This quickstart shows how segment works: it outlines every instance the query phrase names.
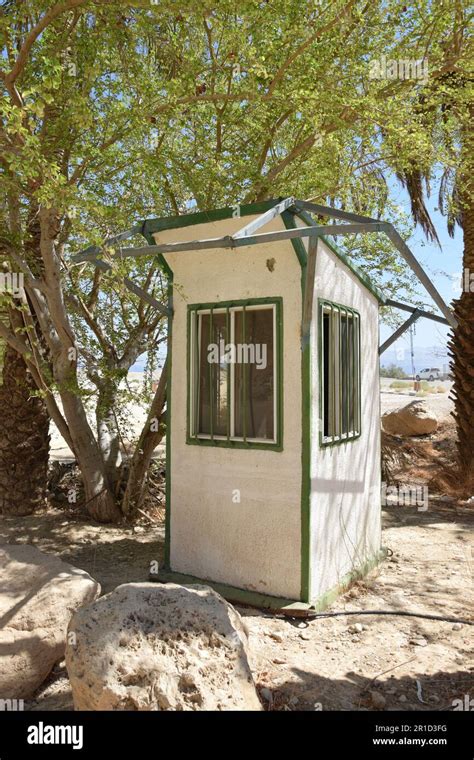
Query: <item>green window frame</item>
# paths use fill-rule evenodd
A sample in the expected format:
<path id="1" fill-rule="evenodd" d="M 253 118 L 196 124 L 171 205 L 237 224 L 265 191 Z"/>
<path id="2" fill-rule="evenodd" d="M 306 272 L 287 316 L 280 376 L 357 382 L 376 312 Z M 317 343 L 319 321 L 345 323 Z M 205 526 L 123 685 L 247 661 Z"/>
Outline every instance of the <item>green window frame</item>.
<path id="1" fill-rule="evenodd" d="M 283 443 L 283 310 L 281 297 L 262 298 L 194 304 L 188 306 L 187 325 L 187 443 L 208 446 L 220 446 L 232 448 L 254 448 L 281 451 Z M 248 339 L 252 312 L 261 310 L 272 310 L 272 371 L 266 375 L 266 383 L 270 382 L 273 400 L 272 435 L 253 437 L 249 432 L 249 419 L 253 419 L 255 389 L 258 379 L 258 368 L 252 369 L 251 363 L 221 361 L 221 354 L 217 363 L 204 362 L 202 340 L 208 340 L 207 349 L 223 340 L 225 345 L 233 345 L 238 357 L 239 345 L 250 346 Z M 201 399 L 206 396 L 206 424 L 204 424 Z M 260 399 L 264 390 L 260 387 Z"/>
<path id="2" fill-rule="evenodd" d="M 355 440 L 361 436 L 361 340 L 360 313 L 353 308 L 320 298 L 318 302 L 319 362 L 319 416 L 320 422 L 319 439 L 321 447 L 336 445 Z"/>

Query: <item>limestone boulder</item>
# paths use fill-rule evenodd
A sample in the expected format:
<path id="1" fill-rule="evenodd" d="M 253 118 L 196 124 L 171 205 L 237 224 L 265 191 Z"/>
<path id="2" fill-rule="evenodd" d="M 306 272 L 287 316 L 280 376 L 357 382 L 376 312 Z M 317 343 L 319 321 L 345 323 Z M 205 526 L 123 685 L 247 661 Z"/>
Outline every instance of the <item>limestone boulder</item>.
<path id="1" fill-rule="evenodd" d="M 385 413 L 382 417 L 382 425 L 385 432 L 392 435 L 403 436 L 416 436 L 430 434 L 436 431 L 438 426 L 438 420 L 434 412 L 424 400 L 414 400 L 406 405 L 395 410 Z"/>
<path id="2" fill-rule="evenodd" d="M 68 623 L 73 613 L 82 605 L 92 602 L 100 594 L 100 586 L 87 573 L 64 562 L 55 556 L 45 554 L 32 545 L 1 545 L 0 550 L 0 699 L 28 699 L 43 682 L 57 662 L 64 657 Z"/>
<path id="3" fill-rule="evenodd" d="M 209 587 L 202 585 L 181 586 L 176 584 L 134 583 L 122 585 L 87 607 L 79 609 L 72 618 L 69 629 L 75 636 L 67 638 L 66 663 L 73 694 L 75 708 L 79 710 L 168 710 L 172 711 L 237 710 L 262 710 L 248 662 L 248 637 L 242 619 L 235 609 Z"/>

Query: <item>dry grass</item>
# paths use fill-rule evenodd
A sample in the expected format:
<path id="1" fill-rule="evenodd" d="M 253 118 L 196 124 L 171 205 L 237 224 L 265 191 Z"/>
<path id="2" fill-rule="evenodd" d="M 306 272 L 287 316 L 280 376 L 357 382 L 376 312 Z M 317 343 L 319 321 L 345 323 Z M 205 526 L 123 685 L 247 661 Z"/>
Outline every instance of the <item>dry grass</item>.
<path id="1" fill-rule="evenodd" d="M 440 425 L 436 433 L 428 437 L 410 438 L 402 438 L 382 433 L 382 478 L 388 484 L 403 483 L 426 484 L 433 495 L 449 496 L 456 500 L 464 500 L 474 495 L 474 474 L 463 478 L 458 470 L 455 431 L 454 422 L 444 421 Z"/>

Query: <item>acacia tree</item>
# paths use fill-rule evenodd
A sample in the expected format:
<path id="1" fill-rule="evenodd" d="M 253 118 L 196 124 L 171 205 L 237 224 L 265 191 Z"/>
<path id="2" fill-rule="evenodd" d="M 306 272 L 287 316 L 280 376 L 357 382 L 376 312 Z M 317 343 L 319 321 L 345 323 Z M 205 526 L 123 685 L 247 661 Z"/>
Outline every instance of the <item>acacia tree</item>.
<path id="1" fill-rule="evenodd" d="M 119 461 L 118 430 L 113 418 L 119 384 L 137 353 L 157 345 L 163 336 L 163 320 L 123 291 L 123 276 L 132 276 L 156 295 L 161 290 L 160 272 L 131 262 L 115 265 L 111 277 L 68 262 L 72 246 L 84 242 L 100 243 L 113 231 L 134 219 L 287 193 L 345 202 L 357 200 L 357 183 L 352 180 L 380 148 L 380 124 L 389 124 L 395 132 L 404 122 L 401 111 L 409 82 L 377 84 L 368 77 L 368 60 L 395 31 L 382 24 L 388 6 L 347 0 L 324 7 L 281 0 L 272 4 L 244 2 L 237 13 L 229 1 L 210 11 L 205 3 L 181 3 L 179 15 L 170 4 L 65 1 L 48 9 L 43 1 L 8 5 L 0 22 L 4 40 L 0 133 L 5 156 L 2 170 L 5 204 L 11 196 L 17 205 L 20 228 L 16 235 L 10 226 L 3 248 L 11 261 L 25 276 L 25 295 L 19 307 L 22 324 L 0 325 L 0 334 L 24 360 L 49 413 L 75 455 L 83 476 L 87 509 L 98 520 L 116 520 L 134 511 L 141 496 L 151 454 L 162 433 L 165 372 L 132 458 L 123 500 L 116 489 Z M 26 255 L 27 220 L 34 217 L 40 228 L 33 263 Z M 86 414 L 89 393 L 84 376 L 99 390 L 95 431 Z M 380 205 L 383 189 L 360 198 L 359 206 Z"/>
<path id="2" fill-rule="evenodd" d="M 151 116 L 161 99 L 159 93 L 169 74 L 157 76 L 153 87 L 148 85 L 151 75 L 143 50 L 142 17 L 131 24 L 117 4 L 68 2 L 46 8 L 44 3 L 7 4 L 0 21 L 4 45 L 2 80 L 4 89 L 1 101 L 2 187 L 6 233 L 2 238 L 2 248 L 16 272 L 25 277 L 25 288 L 18 300 L 9 303 L 9 327 L 2 323 L 1 332 L 9 347 L 4 368 L 4 430 L 18 434 L 4 436 L 1 485 L 4 511 L 16 507 L 18 492 L 30 488 L 30 508 L 37 500 L 31 484 L 44 480 L 45 446 L 41 462 L 33 434 L 45 420 L 45 407 L 76 456 L 84 478 L 86 500 L 92 515 L 100 519 L 118 519 L 120 512 L 115 499 L 113 456 L 117 458 L 116 443 L 107 432 L 113 393 L 101 383 L 97 413 L 97 437 L 88 421 L 77 373 L 87 357 L 88 345 L 79 346 L 73 329 L 74 313 L 80 312 L 91 334 L 100 335 L 93 313 L 99 278 L 95 278 L 87 301 L 77 291 L 77 280 L 68 272 L 71 288 L 65 288 L 64 253 L 74 227 L 73 219 L 77 211 L 81 219 L 102 216 L 101 233 L 107 225 L 107 208 L 95 212 L 88 193 L 95 183 L 108 188 L 113 181 L 107 173 L 121 172 L 116 191 L 123 185 L 125 167 L 137 161 L 140 143 L 149 135 Z M 102 341 L 103 356 L 108 360 L 109 380 L 114 371 L 123 373 L 155 336 L 159 320 L 139 307 L 129 340 L 123 340 L 121 356 L 117 346 Z M 159 200 L 152 181 L 146 199 Z M 25 425 L 18 425 L 27 404 L 30 414 Z M 169 12 L 162 24 L 173 27 L 174 16 Z M 8 452 L 16 457 L 16 468 L 9 467 Z M 160 428 L 148 433 L 152 439 L 160 435 Z M 18 458 L 22 446 L 31 456 Z M 153 288 L 153 275 L 146 278 L 145 284 Z M 86 176 L 90 183 L 88 192 L 82 189 Z M 88 365 L 89 378 L 94 376 L 94 364 Z M 38 478 L 31 473 L 34 456 Z M 114 221 L 121 223 L 120 213 L 113 213 Z M 32 397 L 32 381 L 37 392 Z"/>

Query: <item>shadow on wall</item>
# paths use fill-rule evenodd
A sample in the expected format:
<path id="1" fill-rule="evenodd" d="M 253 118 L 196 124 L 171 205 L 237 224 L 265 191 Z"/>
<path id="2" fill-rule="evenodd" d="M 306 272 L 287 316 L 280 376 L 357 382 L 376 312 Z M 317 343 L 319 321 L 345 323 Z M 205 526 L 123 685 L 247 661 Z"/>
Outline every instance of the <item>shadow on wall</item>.
<path id="1" fill-rule="evenodd" d="M 359 439 L 322 450 L 318 448 L 317 458 L 322 464 L 324 478 L 313 477 L 311 485 L 316 500 L 312 515 L 312 535 L 317 544 L 312 546 L 313 562 L 313 583 L 312 595 L 315 599 L 334 587 L 351 571 L 359 569 L 368 561 L 374 560 L 380 548 L 381 540 L 380 527 L 381 497 L 377 486 L 376 492 L 370 491 L 366 500 L 364 496 L 367 483 L 379 483 L 380 459 L 365 442 L 377 440 L 379 422 L 378 417 L 371 415 L 369 426 Z"/>

